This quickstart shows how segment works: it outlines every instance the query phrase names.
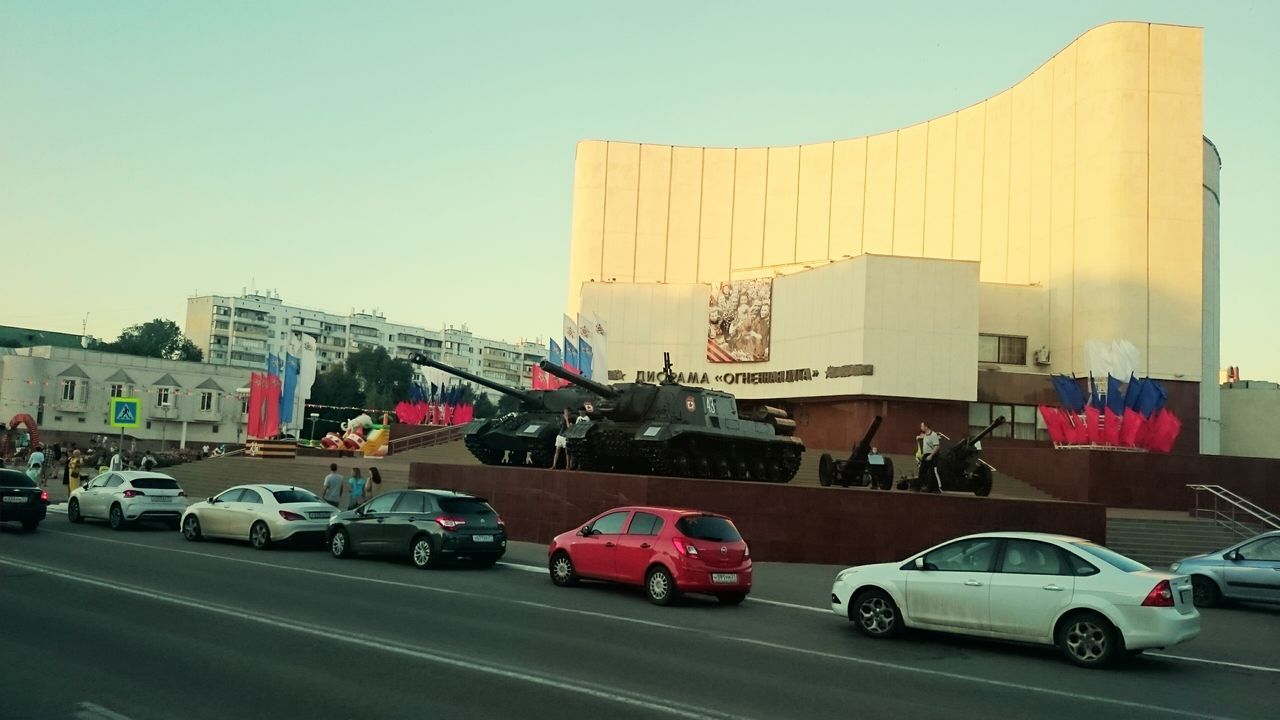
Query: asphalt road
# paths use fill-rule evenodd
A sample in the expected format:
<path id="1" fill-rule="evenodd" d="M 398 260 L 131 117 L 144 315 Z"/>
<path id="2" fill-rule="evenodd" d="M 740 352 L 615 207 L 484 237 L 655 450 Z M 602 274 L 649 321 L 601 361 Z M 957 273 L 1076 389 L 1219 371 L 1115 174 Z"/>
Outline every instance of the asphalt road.
<path id="1" fill-rule="evenodd" d="M 955 718 L 1088 716 L 1092 718 L 1199 717 L 1273 718 L 1280 693 L 1280 611 L 1266 607 L 1208 611 L 1201 639 L 1108 672 L 1069 667 L 1052 649 L 973 641 L 919 632 L 895 641 L 870 641 L 821 606 L 828 594 L 833 568 L 761 564 L 752 601 L 733 609 L 694 596 L 669 609 L 652 606 L 636 591 L 593 584 L 569 590 L 553 587 L 544 573 L 512 566 L 543 560 L 537 547 L 515 546 L 505 564 L 489 570 L 451 569 L 419 571 L 400 561 L 335 560 L 320 550 L 282 548 L 262 553 L 232 542 L 188 543 L 175 532 L 143 529 L 115 532 L 98 524 L 72 525 L 53 514 L 37 533 L 0 531 L 0 718 L 190 719 L 257 718 L 692 718 Z"/>

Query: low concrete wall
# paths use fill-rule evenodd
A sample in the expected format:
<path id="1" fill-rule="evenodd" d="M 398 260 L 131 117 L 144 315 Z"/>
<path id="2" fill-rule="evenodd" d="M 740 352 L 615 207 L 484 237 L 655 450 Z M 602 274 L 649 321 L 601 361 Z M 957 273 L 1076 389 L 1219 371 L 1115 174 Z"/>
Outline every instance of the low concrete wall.
<path id="1" fill-rule="evenodd" d="M 547 543 L 555 534 L 576 528 L 596 514 L 615 506 L 643 504 L 694 508 L 722 513 L 732 517 L 751 547 L 754 559 L 767 561 L 849 564 L 896 560 L 935 543 L 964 534 L 1000 530 L 1018 530 L 1062 533 L 1105 541 L 1105 508 L 1099 505 L 1050 501 L 1011 500 L 960 495 L 924 495 L 916 493 L 809 487 L 550 470 L 415 463 L 410 468 L 409 487 L 447 488 L 486 496 L 506 521 L 511 539 Z"/>
<path id="2" fill-rule="evenodd" d="M 1050 448 L 984 448 L 984 458 L 1002 472 L 1034 486 L 1062 500 L 1099 503 L 1111 507 L 1154 509 L 1185 511 L 1193 505 L 1193 495 L 1185 486 L 1192 483 L 1221 485 L 1274 512 L 1280 509 L 1280 460 L 1225 456 L 1114 452 L 1085 450 L 1057 450 Z"/>

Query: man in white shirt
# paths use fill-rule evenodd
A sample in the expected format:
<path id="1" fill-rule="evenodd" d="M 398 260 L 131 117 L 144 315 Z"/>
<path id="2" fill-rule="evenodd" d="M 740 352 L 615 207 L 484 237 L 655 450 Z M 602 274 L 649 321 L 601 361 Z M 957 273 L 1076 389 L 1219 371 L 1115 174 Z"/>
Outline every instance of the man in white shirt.
<path id="1" fill-rule="evenodd" d="M 43 486 L 46 484 L 43 477 L 43 469 L 45 461 L 45 456 L 42 450 L 42 446 L 37 444 L 28 459 L 27 474 L 33 481 Z"/>
<path id="2" fill-rule="evenodd" d="M 123 459 L 120 451 L 116 450 L 110 460 L 109 469 L 112 471 L 123 471 Z"/>
<path id="3" fill-rule="evenodd" d="M 920 469 L 920 489 L 925 492 L 936 493 L 940 492 L 936 470 L 937 453 L 940 449 L 940 436 L 930 428 L 926 422 L 920 422 L 920 433 L 917 437 L 921 444 L 922 455 Z"/>

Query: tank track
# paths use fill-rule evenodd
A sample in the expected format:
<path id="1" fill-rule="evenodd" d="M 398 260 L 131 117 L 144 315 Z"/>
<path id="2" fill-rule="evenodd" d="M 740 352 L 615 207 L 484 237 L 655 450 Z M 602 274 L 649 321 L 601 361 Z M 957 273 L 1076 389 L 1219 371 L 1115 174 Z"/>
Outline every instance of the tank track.
<path id="1" fill-rule="evenodd" d="M 794 445 L 779 447 L 760 442 L 740 441 L 710 449 L 696 438 L 673 444 L 645 448 L 653 474 L 676 477 L 696 477 L 749 481 L 786 483 L 793 479 L 800 466 L 802 451 Z M 701 459 L 707 459 L 707 466 L 702 465 Z"/>

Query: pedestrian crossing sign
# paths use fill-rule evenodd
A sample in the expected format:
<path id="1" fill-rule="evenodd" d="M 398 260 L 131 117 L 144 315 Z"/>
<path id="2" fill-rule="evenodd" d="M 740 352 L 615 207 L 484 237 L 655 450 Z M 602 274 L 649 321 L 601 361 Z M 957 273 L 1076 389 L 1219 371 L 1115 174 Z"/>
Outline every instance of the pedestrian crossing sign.
<path id="1" fill-rule="evenodd" d="M 135 428 L 139 426 L 139 420 L 141 403 L 138 398 L 115 397 L 111 399 L 111 405 L 110 409 L 111 417 L 110 426 L 120 428 Z"/>

